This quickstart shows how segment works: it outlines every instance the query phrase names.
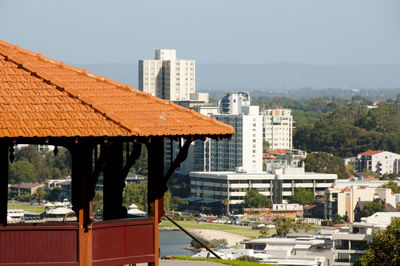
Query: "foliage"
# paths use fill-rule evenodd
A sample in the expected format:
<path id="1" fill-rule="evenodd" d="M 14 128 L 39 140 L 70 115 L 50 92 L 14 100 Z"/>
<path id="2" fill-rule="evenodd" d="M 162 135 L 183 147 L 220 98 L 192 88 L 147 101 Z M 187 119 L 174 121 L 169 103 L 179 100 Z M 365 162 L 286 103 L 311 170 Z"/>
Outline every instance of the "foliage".
<path id="1" fill-rule="evenodd" d="M 14 155 L 15 159 L 13 163 L 10 164 L 9 169 L 9 183 L 14 184 L 24 182 L 33 183 L 42 182 L 48 179 L 57 179 L 64 178 L 69 175 L 71 175 L 71 156 L 67 149 L 60 147 L 56 157 L 52 151 L 46 150 L 39 152 L 33 144 L 16 149 Z"/>
<path id="2" fill-rule="evenodd" d="M 141 147 L 141 152 L 139 157 L 135 163 L 130 170 L 130 172 L 137 174 L 146 175 L 148 174 L 148 152 L 144 144 Z"/>
<path id="3" fill-rule="evenodd" d="M 263 140 L 263 152 L 265 152 L 270 149 L 270 143 L 264 139 Z"/>
<path id="4" fill-rule="evenodd" d="M 293 231 L 296 232 L 300 232 L 300 231 L 304 232 L 308 232 L 312 230 L 313 228 L 312 224 L 304 222 L 304 219 L 300 218 L 302 219 L 297 219 L 295 223 L 293 225 Z"/>
<path id="5" fill-rule="evenodd" d="M 180 256 L 178 257 L 174 257 L 173 259 L 179 260 L 198 261 L 208 261 L 212 262 L 217 263 L 228 265 L 237 266 L 258 266 L 261 264 L 258 262 L 253 262 L 234 260 L 226 260 L 213 258 L 209 259 L 203 259 L 195 258 L 188 256 Z M 272 264 L 264 264 L 262 265 L 267 265 L 272 266 Z"/>
<path id="6" fill-rule="evenodd" d="M 332 220 L 334 223 L 341 222 L 346 222 L 348 218 L 347 215 L 340 216 L 339 214 L 335 214 L 332 216 Z"/>
<path id="7" fill-rule="evenodd" d="M 338 178 L 347 178 L 346 169 L 342 158 L 323 152 L 316 152 L 312 153 L 309 153 L 304 161 L 305 165 L 305 170 L 309 172 L 337 174 Z"/>
<path id="8" fill-rule="evenodd" d="M 349 157 L 370 149 L 388 150 L 393 152 L 400 153 L 400 136 L 398 133 L 400 130 L 400 104 L 385 104 L 373 109 L 366 108 L 364 103 L 359 102 L 360 99 L 356 97 L 349 106 L 340 105 L 325 116 L 321 116 L 317 121 L 309 123 L 298 124 L 294 136 L 294 147 L 300 147 L 305 146 L 308 151 L 324 151 L 342 157 Z"/>
<path id="9" fill-rule="evenodd" d="M 279 236 L 286 236 L 294 227 L 294 220 L 292 219 L 287 218 L 283 217 L 278 217 L 273 220 L 276 230 L 276 235 Z"/>
<path id="10" fill-rule="evenodd" d="M 314 197 L 313 192 L 310 191 L 305 189 L 306 188 L 299 187 L 301 188 L 296 188 L 294 192 L 294 195 L 289 198 L 289 203 L 297 203 L 304 206 L 304 205 L 308 205 L 312 203 L 314 201 Z"/>
<path id="11" fill-rule="evenodd" d="M 59 200 L 61 192 L 61 191 L 60 187 L 56 187 L 52 189 L 48 192 L 46 194 L 43 198 L 49 201 L 59 201 L 60 199 Z"/>
<path id="12" fill-rule="evenodd" d="M 382 188 L 390 188 L 392 192 L 396 194 L 399 193 L 400 193 L 400 185 L 396 185 L 398 184 L 391 180 L 389 180 L 388 183 L 385 184 L 380 186 Z"/>
<path id="13" fill-rule="evenodd" d="M 382 203 L 376 202 L 373 201 L 373 202 L 366 203 L 362 211 L 361 212 L 361 217 L 366 217 L 370 216 L 375 213 L 377 212 L 381 212 L 385 211 L 385 207 Z"/>
<path id="14" fill-rule="evenodd" d="M 27 160 L 23 159 L 24 160 L 17 161 L 11 164 L 9 168 L 9 182 L 12 184 L 24 182 L 31 183 L 35 183 L 36 179 L 35 166 Z"/>
<path id="15" fill-rule="evenodd" d="M 243 206 L 243 207 L 248 208 L 263 208 L 272 206 L 272 202 L 267 196 L 263 195 L 256 190 L 249 190 L 244 197 Z"/>
<path id="16" fill-rule="evenodd" d="M 102 218 L 103 216 L 103 192 L 96 192 L 93 201 L 93 211 L 94 215 L 98 218 Z"/>
<path id="17" fill-rule="evenodd" d="M 209 241 L 201 237 L 197 237 L 198 240 L 203 244 L 209 248 L 213 248 L 217 247 L 222 244 L 224 245 L 228 245 L 228 243 L 226 239 L 213 239 Z M 193 240 L 191 242 L 191 246 L 196 249 L 199 249 L 203 247 L 203 246 L 198 243 L 197 241 Z"/>
<path id="18" fill-rule="evenodd" d="M 32 200 L 32 195 L 28 193 L 26 194 L 21 194 L 20 196 L 16 196 L 15 199 L 21 202 L 31 202 Z"/>
<path id="19" fill-rule="evenodd" d="M 356 265 L 399 265 L 400 263 L 400 247 L 399 243 L 400 235 L 400 219 L 398 218 L 393 220 L 389 226 L 385 230 L 381 230 L 373 234 L 373 238 L 371 242 L 367 245 L 367 250 L 365 255 L 361 256 Z"/>
<path id="20" fill-rule="evenodd" d="M 147 212 L 147 182 L 143 182 L 139 184 L 129 184 L 125 187 L 123 195 L 123 202 L 124 206 L 128 208 L 132 203 L 136 204 L 140 210 Z"/>
<path id="21" fill-rule="evenodd" d="M 237 260 L 242 261 L 254 262 L 258 262 L 262 259 L 255 257 L 253 257 L 248 255 L 245 255 L 238 257 Z"/>
<path id="22" fill-rule="evenodd" d="M 39 204 L 44 197 L 45 196 L 45 192 L 44 192 L 43 188 L 38 188 L 35 192 L 34 194 L 33 192 L 32 198 L 36 199 L 38 203 Z"/>

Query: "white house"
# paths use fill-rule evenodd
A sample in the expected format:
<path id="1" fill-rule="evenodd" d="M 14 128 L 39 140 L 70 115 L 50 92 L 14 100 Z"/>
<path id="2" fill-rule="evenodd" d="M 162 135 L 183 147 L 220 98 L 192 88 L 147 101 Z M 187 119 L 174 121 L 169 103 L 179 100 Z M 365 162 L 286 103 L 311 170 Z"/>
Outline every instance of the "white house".
<path id="1" fill-rule="evenodd" d="M 358 154 L 356 161 L 356 169 L 360 172 L 364 170 L 370 170 L 381 175 L 385 174 L 396 173 L 400 173 L 400 155 L 395 153 L 390 152 L 381 150 L 368 150 L 368 151 Z"/>

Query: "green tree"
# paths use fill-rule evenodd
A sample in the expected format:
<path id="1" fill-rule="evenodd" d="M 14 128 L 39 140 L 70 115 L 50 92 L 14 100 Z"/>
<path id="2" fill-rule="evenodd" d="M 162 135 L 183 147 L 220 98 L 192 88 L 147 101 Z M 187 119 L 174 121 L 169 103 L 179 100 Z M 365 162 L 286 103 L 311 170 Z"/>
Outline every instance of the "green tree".
<path id="1" fill-rule="evenodd" d="M 33 183 L 42 182 L 48 179 L 55 179 L 64 178 L 71 174 L 71 159 L 70 154 L 67 149 L 60 147 L 56 157 L 53 151 L 46 150 L 39 152 L 33 144 L 16 149 L 14 153 L 14 162 L 10 164 L 9 179 L 11 184 L 15 183 L 28 182 Z"/>
<path id="2" fill-rule="evenodd" d="M 267 152 L 265 151 L 269 150 L 270 146 L 270 143 L 264 139 L 263 140 L 263 152 Z"/>
<path id="3" fill-rule="evenodd" d="M 256 190 L 249 190 L 244 197 L 243 206 L 245 208 L 264 208 L 269 207 L 272 205 L 272 201 L 266 196 L 263 195 Z"/>
<path id="4" fill-rule="evenodd" d="M 366 217 L 370 216 L 375 213 L 378 212 L 384 212 L 386 208 L 384 207 L 386 206 L 378 202 L 373 201 L 371 202 L 367 202 L 369 203 L 365 204 L 364 208 L 361 212 L 361 217 Z"/>
<path id="5" fill-rule="evenodd" d="M 143 182 L 139 184 L 129 184 L 125 187 L 123 195 L 123 202 L 124 206 L 128 208 L 132 203 L 136 204 L 140 210 L 145 211 L 147 211 L 147 182 Z"/>
<path id="6" fill-rule="evenodd" d="M 393 193 L 398 194 L 396 193 L 400 193 L 400 186 L 395 183 L 394 181 L 390 180 L 389 179 L 388 183 L 385 184 L 379 187 L 384 188 L 389 188 L 391 189 Z"/>
<path id="7" fill-rule="evenodd" d="M 361 217 L 366 217 L 370 216 L 375 213 L 377 212 L 381 212 L 385 211 L 385 207 L 382 203 L 376 202 L 373 201 L 373 202 L 366 203 L 362 211 L 361 212 Z"/>
<path id="8" fill-rule="evenodd" d="M 289 218 L 282 217 L 278 217 L 273 220 L 275 227 L 276 231 L 276 235 L 281 236 L 286 236 L 294 227 L 294 220 Z"/>
<path id="9" fill-rule="evenodd" d="M 289 198 L 289 202 L 292 203 L 297 203 L 301 205 L 307 205 L 311 204 L 314 200 L 314 196 L 312 192 L 301 187 L 295 189 L 294 195 Z"/>
<path id="10" fill-rule="evenodd" d="M 61 189 L 60 187 L 56 187 L 52 189 L 47 193 L 46 194 L 44 198 L 49 201 L 58 201 L 60 197 L 61 193 Z"/>
<path id="11" fill-rule="evenodd" d="M 361 256 L 355 265 L 369 266 L 388 265 L 400 265 L 400 241 L 399 243 L 400 235 L 400 219 L 398 218 L 393 220 L 389 226 L 384 230 L 380 230 L 373 234 L 372 240 L 367 246 L 367 250 L 365 255 Z"/>
<path id="12" fill-rule="evenodd" d="M 23 182 L 34 183 L 37 181 L 36 178 L 36 174 L 35 167 L 32 163 L 27 160 L 23 160 L 17 161 L 9 165 L 9 182 L 12 184 L 17 184 Z"/>
<path id="13" fill-rule="evenodd" d="M 103 192 L 96 192 L 93 201 L 93 212 L 97 217 L 98 218 L 102 218 L 103 216 Z"/>
<path id="14" fill-rule="evenodd" d="M 348 218 L 347 215 L 340 216 L 339 214 L 335 214 L 332 216 L 332 220 L 334 223 L 341 222 L 346 222 Z"/>
<path id="15" fill-rule="evenodd" d="M 306 158 L 304 162 L 305 162 L 305 170 L 309 172 L 328 173 L 337 174 L 339 178 L 347 178 L 346 169 L 342 158 L 323 152 L 317 152 L 313 153 L 309 153 Z"/>
<path id="16" fill-rule="evenodd" d="M 141 147 L 141 152 L 139 157 L 135 163 L 130 170 L 130 171 L 134 173 L 143 175 L 147 175 L 148 171 L 148 153 L 146 148 L 143 144 Z"/>
<path id="17" fill-rule="evenodd" d="M 44 198 L 45 194 L 44 190 L 42 189 L 44 188 L 39 187 L 41 188 L 39 188 L 34 192 L 32 196 L 37 200 L 38 204 L 39 204 L 42 199 Z"/>

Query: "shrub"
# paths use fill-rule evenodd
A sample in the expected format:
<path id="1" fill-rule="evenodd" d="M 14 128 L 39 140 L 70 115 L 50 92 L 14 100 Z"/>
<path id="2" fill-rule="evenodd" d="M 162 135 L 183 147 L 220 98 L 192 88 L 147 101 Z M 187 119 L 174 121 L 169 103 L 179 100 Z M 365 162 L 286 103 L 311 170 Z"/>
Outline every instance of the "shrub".
<path id="1" fill-rule="evenodd" d="M 244 255 L 239 257 L 235 260 L 243 261 L 254 262 L 259 262 L 260 260 L 260 258 L 258 258 L 246 255 Z"/>
<path id="2" fill-rule="evenodd" d="M 210 241 L 207 240 L 203 238 L 199 237 L 196 238 L 202 243 L 209 248 L 213 248 L 217 247 L 222 244 L 227 245 L 228 245 L 228 243 L 226 239 L 213 239 Z M 191 242 L 191 246 L 196 249 L 203 248 L 197 241 L 193 240 Z"/>

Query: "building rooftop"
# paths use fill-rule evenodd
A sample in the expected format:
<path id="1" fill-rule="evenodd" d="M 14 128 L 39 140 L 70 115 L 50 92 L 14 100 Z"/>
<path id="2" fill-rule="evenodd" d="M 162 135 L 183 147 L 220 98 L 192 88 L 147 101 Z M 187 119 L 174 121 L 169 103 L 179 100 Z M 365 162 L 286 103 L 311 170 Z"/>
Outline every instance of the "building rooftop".
<path id="1" fill-rule="evenodd" d="M 27 189 L 34 188 L 40 186 L 44 186 L 43 184 L 35 183 L 20 183 L 18 184 L 11 184 L 10 187 L 16 188 L 20 188 Z"/>
<path id="2" fill-rule="evenodd" d="M 191 135 L 227 137 L 235 133 L 233 127 L 198 113 L 140 91 L 129 86 L 49 58 L 42 55 L 19 47 L 0 40 L 0 137 L 19 138 L 30 137 L 65 137 L 136 136 L 140 137 L 159 136 L 180 136 Z"/>
<path id="3" fill-rule="evenodd" d="M 370 156 L 384 152 L 384 150 L 369 150 L 367 151 L 359 154 L 359 155 Z"/>

